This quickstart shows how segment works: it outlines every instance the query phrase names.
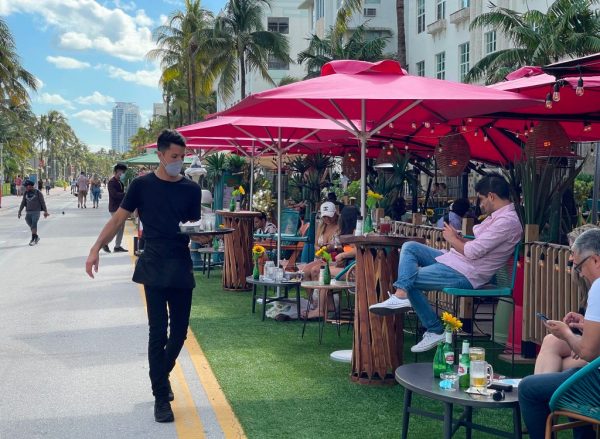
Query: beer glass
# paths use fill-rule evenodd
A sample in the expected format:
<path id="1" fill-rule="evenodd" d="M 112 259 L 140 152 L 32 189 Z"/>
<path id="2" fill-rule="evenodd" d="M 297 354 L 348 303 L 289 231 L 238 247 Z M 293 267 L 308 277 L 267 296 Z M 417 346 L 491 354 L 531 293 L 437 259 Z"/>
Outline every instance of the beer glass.
<path id="1" fill-rule="evenodd" d="M 485 359 L 485 349 L 480 347 L 473 347 L 469 348 L 469 355 L 470 361 L 484 361 Z"/>
<path id="2" fill-rule="evenodd" d="M 469 370 L 470 376 L 470 386 L 476 388 L 486 388 L 492 382 L 493 374 L 493 369 L 491 365 L 485 361 L 477 360 L 471 361 Z"/>

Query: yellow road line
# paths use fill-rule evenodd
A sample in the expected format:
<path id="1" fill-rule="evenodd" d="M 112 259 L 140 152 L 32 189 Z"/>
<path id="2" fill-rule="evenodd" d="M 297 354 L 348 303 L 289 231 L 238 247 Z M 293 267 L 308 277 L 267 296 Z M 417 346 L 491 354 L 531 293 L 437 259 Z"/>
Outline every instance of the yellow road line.
<path id="1" fill-rule="evenodd" d="M 201 439 L 205 438 L 204 429 L 184 374 L 178 362 L 171 373 L 171 383 L 173 391 L 176 397 L 172 403 L 172 407 L 175 417 L 175 428 L 180 439 Z M 142 285 L 138 284 L 139 291 L 142 302 L 146 308 L 145 292 Z M 127 231 L 127 235 L 135 231 L 131 223 L 126 226 Z M 133 264 L 136 261 L 132 251 L 130 255 Z M 133 248 L 133 240 L 130 241 L 131 248 Z"/>
<path id="2" fill-rule="evenodd" d="M 201 383 L 207 395 L 209 401 L 215 413 L 217 419 L 226 438 L 246 439 L 245 433 L 221 389 L 213 372 L 205 356 L 192 331 L 188 327 L 188 335 L 185 344 L 195 368 Z"/>

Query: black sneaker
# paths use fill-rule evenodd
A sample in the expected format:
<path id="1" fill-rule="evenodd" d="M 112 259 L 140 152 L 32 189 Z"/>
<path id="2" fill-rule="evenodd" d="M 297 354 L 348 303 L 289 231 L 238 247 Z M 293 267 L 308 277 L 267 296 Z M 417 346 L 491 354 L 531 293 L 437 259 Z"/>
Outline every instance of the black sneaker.
<path id="1" fill-rule="evenodd" d="M 154 413 L 155 421 L 161 423 L 166 423 L 174 421 L 174 415 L 170 405 L 169 401 L 160 400 L 156 400 L 154 407 Z"/>
<path id="2" fill-rule="evenodd" d="M 169 401 L 173 401 L 174 399 L 174 394 L 171 387 L 170 381 L 168 381 L 168 399 Z"/>
<path id="3" fill-rule="evenodd" d="M 35 239 L 35 244 L 37 244 L 40 240 L 39 236 L 36 236 Z"/>
<path id="4" fill-rule="evenodd" d="M 128 250 L 120 246 L 116 247 L 115 246 L 113 250 L 115 253 L 120 252 L 128 252 Z"/>
<path id="5" fill-rule="evenodd" d="M 111 251 L 108 245 L 104 245 L 102 248 L 105 252 L 110 253 L 111 253 Z"/>
<path id="6" fill-rule="evenodd" d="M 32 238 L 29 243 L 29 246 L 34 246 L 36 243 L 35 238 Z"/>

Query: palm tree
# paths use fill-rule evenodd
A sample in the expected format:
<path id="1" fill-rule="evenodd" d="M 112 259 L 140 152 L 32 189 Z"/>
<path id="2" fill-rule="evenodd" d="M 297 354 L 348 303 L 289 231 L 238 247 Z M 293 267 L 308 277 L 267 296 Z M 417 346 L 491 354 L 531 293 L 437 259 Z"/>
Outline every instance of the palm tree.
<path id="1" fill-rule="evenodd" d="M 309 47 L 298 54 L 298 64 L 306 62 L 308 74 L 304 79 L 307 79 L 319 76 L 322 66 L 328 62 L 338 59 L 350 59 L 374 62 L 384 58 L 383 52 L 389 37 L 378 37 L 369 41 L 365 40 L 366 32 L 366 25 L 364 24 L 355 29 L 345 43 L 341 35 L 336 35 L 332 28 L 326 37 L 322 39 L 315 35 L 312 35 L 309 41 Z"/>
<path id="2" fill-rule="evenodd" d="M 405 17 L 404 10 L 404 0 L 396 0 L 397 26 L 397 58 L 402 67 L 407 67 L 406 62 L 406 49 L 405 26 L 404 21 Z"/>
<path id="3" fill-rule="evenodd" d="M 275 85 L 268 72 L 268 59 L 269 55 L 286 62 L 290 62 L 288 41 L 285 36 L 277 32 L 265 31 L 262 24 L 263 16 L 263 9 L 270 6 L 269 0 L 229 0 L 224 9 L 224 14 L 217 17 L 215 21 L 214 34 L 206 41 L 210 59 L 208 72 L 218 72 L 220 76 L 218 87 L 219 95 L 225 98 L 233 96 L 236 79 L 239 73 L 241 88 L 241 98 L 246 98 L 246 73 L 251 70 L 257 70 L 264 79 Z"/>
<path id="4" fill-rule="evenodd" d="M 74 141 L 76 137 L 65 116 L 57 110 L 52 110 L 45 114 L 40 116 L 38 127 L 38 133 L 41 147 L 40 156 L 40 160 L 43 161 L 44 154 L 43 151 L 43 144 L 45 141 L 46 149 L 47 164 L 51 171 L 46 173 L 46 177 L 51 177 L 54 181 L 56 178 L 56 173 L 57 153 L 59 148 Z"/>
<path id="5" fill-rule="evenodd" d="M 200 92 L 205 95 L 211 92 L 214 76 L 203 69 L 207 63 L 205 59 L 206 53 L 200 50 L 206 37 L 213 18 L 211 12 L 200 7 L 200 0 L 185 0 L 185 11 L 176 11 L 169 16 L 168 24 L 158 27 L 154 32 L 154 37 L 159 48 L 149 51 L 147 57 L 151 59 L 159 59 L 164 70 L 161 82 L 165 83 L 177 77 L 186 77 L 188 100 L 188 122 L 192 123 L 197 117 L 197 99 Z"/>
<path id="6" fill-rule="evenodd" d="M 37 90 L 38 82 L 35 77 L 21 66 L 19 57 L 16 52 L 16 46 L 10 30 L 4 21 L 0 18 L 0 105 L 5 105 L 9 102 L 11 106 L 29 102 L 29 95 L 27 89 Z"/>
<path id="7" fill-rule="evenodd" d="M 487 83 L 499 82 L 510 72 L 525 65 L 544 65 L 558 61 L 565 57 L 579 57 L 600 51 L 600 12 L 592 10 L 592 5 L 600 2 L 597 0 L 556 0 L 545 14 L 537 10 L 529 10 L 522 14 L 509 9 L 499 7 L 490 2 L 491 11 L 476 17 L 471 24 L 471 29 L 487 27 L 502 31 L 510 41 L 510 48 L 494 52 L 486 56 L 474 65 L 465 77 L 465 82 L 473 82 L 485 77 Z"/>

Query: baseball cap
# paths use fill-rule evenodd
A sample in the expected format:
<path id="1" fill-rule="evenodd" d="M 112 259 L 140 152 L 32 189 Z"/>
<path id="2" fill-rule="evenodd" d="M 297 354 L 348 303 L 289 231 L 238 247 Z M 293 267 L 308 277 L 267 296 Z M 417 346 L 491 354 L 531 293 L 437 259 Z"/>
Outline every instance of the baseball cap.
<path id="1" fill-rule="evenodd" d="M 335 205 L 331 202 L 323 202 L 325 203 L 321 204 L 320 210 L 321 216 L 325 216 L 332 217 L 336 214 L 336 209 Z"/>
<path id="2" fill-rule="evenodd" d="M 34 186 L 34 185 L 33 181 L 29 180 L 27 180 L 24 182 L 24 186 Z"/>

